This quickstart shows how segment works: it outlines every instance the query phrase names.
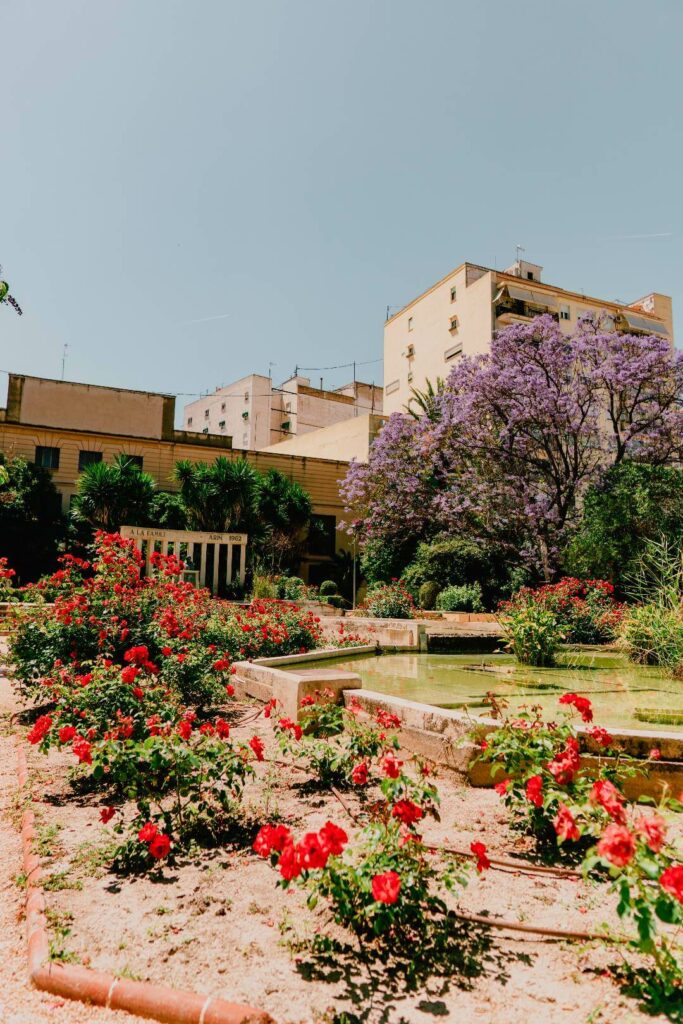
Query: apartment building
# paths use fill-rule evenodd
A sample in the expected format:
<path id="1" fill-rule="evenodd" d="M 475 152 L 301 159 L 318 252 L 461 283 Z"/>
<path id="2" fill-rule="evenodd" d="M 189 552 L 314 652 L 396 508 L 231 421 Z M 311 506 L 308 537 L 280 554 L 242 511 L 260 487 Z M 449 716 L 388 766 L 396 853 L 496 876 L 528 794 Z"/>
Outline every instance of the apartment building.
<path id="1" fill-rule="evenodd" d="M 8 458 L 19 456 L 50 470 L 66 511 L 77 488 L 79 476 L 90 463 L 109 462 L 123 453 L 154 478 L 160 490 L 178 490 L 172 474 L 177 461 L 211 462 L 221 455 L 229 459 L 245 457 L 261 473 L 273 468 L 302 485 L 311 496 L 317 525 L 302 563 L 302 576 L 314 584 L 329 576 L 329 561 L 337 551 L 349 549 L 348 536 L 336 527 L 344 512 L 338 488 L 348 469 L 348 463 L 337 458 L 304 458 L 300 455 L 234 450 L 231 436 L 175 429 L 175 396 L 9 374 L 6 408 L 0 408 L 0 451 Z"/>
<path id="2" fill-rule="evenodd" d="M 503 272 L 465 262 L 388 319 L 384 331 L 384 411 L 386 415 L 403 410 L 410 400 L 412 388 L 424 389 L 427 380 L 435 384 L 438 378 L 446 378 L 455 362 L 463 355 L 472 356 L 486 351 L 495 332 L 511 324 L 524 323 L 541 314 L 550 314 L 567 333 L 573 331 L 580 317 L 603 315 L 610 318 L 616 330 L 664 336 L 673 344 L 672 299 L 656 291 L 628 304 L 601 299 L 560 288 L 542 281 L 542 267 L 520 259 Z"/>
<path id="3" fill-rule="evenodd" d="M 228 385 L 223 386 L 185 406 L 183 414 L 183 425 L 186 432 L 232 436 L 234 446 L 246 450 L 261 450 L 285 440 L 292 439 L 364 414 L 382 414 L 383 387 L 356 381 L 332 390 L 313 386 L 309 378 L 296 374 L 276 387 L 268 377 L 252 374 Z"/>

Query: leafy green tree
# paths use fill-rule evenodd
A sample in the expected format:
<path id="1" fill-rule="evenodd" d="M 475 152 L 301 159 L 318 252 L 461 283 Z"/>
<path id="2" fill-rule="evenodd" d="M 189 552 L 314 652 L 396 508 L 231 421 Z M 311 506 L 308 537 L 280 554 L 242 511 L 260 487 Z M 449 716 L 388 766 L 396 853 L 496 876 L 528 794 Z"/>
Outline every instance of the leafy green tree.
<path id="1" fill-rule="evenodd" d="M 55 568 L 59 543 L 65 533 L 65 524 L 61 509 L 61 499 L 48 470 L 34 465 L 21 458 L 7 459 L 0 453 L 0 557 L 6 557 L 17 573 L 18 582 L 22 584 L 33 581 Z"/>
<path id="2" fill-rule="evenodd" d="M 75 527 L 113 531 L 118 530 L 123 524 L 146 525 L 154 522 L 153 512 L 156 495 L 156 485 L 152 476 L 144 472 L 127 456 L 119 455 L 112 464 L 96 463 L 86 467 L 79 480 L 77 492 L 72 503 L 71 514 Z"/>
<path id="3" fill-rule="evenodd" d="M 297 568 L 308 534 L 312 511 L 311 496 L 298 484 L 272 468 L 261 479 L 258 494 L 258 512 L 264 530 L 261 545 L 261 561 L 276 571 L 293 570 Z"/>
<path id="4" fill-rule="evenodd" d="M 240 531 L 253 532 L 254 520 L 258 505 L 259 473 L 244 459 L 230 460 L 221 455 L 212 464 L 198 463 L 182 460 L 176 464 L 174 475 L 180 486 L 180 494 L 186 513 L 188 529 L 222 532 L 229 531 Z"/>
<path id="5" fill-rule="evenodd" d="M 600 481 L 587 491 L 577 531 L 565 551 L 564 561 L 566 570 L 577 576 L 609 579 L 623 595 L 625 584 L 639 558 L 644 552 L 649 541 L 663 538 L 675 546 L 683 545 L 683 471 L 678 468 L 642 463 L 624 462 L 608 470 Z"/>
<path id="6" fill-rule="evenodd" d="M 441 413 L 439 398 L 445 389 L 445 380 L 438 376 L 435 387 L 428 378 L 424 390 L 412 386 L 410 392 L 411 396 L 408 402 L 404 407 L 404 411 L 414 419 L 418 419 L 422 416 L 426 416 L 428 420 L 435 422 L 440 419 Z"/>

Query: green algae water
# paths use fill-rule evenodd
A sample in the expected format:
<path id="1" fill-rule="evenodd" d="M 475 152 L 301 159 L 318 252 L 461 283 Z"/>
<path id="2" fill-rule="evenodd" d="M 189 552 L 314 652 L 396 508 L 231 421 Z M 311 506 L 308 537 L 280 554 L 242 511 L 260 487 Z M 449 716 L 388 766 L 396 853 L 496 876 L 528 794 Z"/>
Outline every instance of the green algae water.
<path id="1" fill-rule="evenodd" d="M 556 711 L 558 698 L 565 691 L 574 691 L 589 697 L 593 704 L 596 723 L 607 726 L 651 731 L 653 724 L 668 731 L 683 732 L 683 682 L 673 679 L 654 667 L 634 666 L 620 653 L 592 648 L 566 648 L 560 653 L 556 667 L 539 669 L 517 664 L 510 654 L 471 655 L 389 654 L 339 658 L 306 664 L 307 668 L 334 668 L 360 674 L 364 688 L 442 708 L 467 709 L 472 716 L 487 715 L 485 696 L 490 691 L 506 699 L 512 708 L 538 703 L 548 710 Z"/>

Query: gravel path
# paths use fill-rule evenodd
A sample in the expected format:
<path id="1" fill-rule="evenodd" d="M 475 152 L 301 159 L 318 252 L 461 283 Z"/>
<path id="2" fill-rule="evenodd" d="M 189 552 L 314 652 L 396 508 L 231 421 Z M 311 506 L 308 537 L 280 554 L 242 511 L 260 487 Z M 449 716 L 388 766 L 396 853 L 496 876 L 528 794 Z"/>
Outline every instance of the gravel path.
<path id="1" fill-rule="evenodd" d="M 15 801 L 17 790 L 14 743 L 11 726 L 11 715 L 18 709 L 8 681 L 0 675 L 0 1020 L 1 1024 L 103 1024 L 142 1024 L 142 1019 L 125 1013 L 110 1011 L 77 1003 L 35 990 L 28 979 L 23 912 L 23 891 L 16 883 L 16 876 L 20 874 L 22 857 L 19 834 L 16 829 L 17 815 Z"/>

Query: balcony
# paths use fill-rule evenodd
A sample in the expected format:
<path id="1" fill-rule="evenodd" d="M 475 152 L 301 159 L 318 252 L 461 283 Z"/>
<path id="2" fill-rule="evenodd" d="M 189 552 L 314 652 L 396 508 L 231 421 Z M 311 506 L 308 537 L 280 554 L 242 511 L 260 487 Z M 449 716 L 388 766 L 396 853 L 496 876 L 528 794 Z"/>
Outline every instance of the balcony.
<path id="1" fill-rule="evenodd" d="M 504 326 L 521 323 L 529 323 L 534 318 L 541 315 L 550 315 L 555 321 L 559 323 L 559 316 L 556 310 L 516 300 L 506 300 L 495 307 L 495 316 L 497 324 Z"/>

